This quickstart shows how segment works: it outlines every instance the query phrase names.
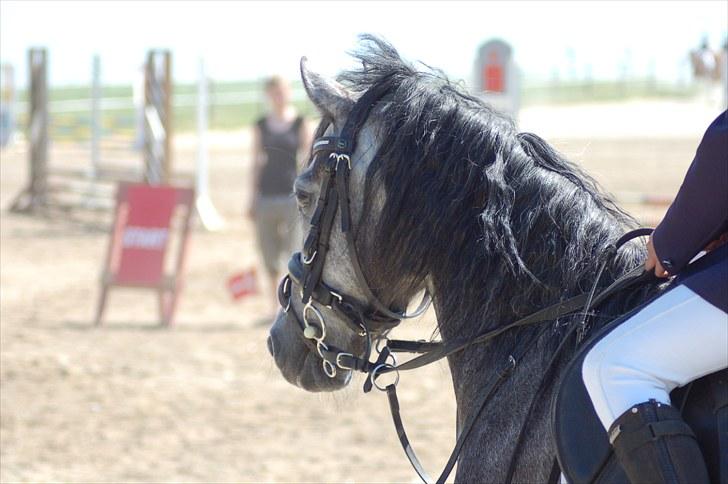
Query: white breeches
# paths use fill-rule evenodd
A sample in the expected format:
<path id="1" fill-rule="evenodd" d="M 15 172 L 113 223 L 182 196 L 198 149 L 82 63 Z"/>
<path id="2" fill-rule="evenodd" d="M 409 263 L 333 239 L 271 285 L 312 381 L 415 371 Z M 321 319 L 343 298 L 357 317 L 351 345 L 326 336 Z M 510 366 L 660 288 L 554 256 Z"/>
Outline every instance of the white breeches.
<path id="1" fill-rule="evenodd" d="M 582 377 L 598 416 L 607 431 L 615 420 L 632 406 L 653 399 L 670 405 L 669 392 L 700 377 L 728 367 L 728 314 L 709 303 L 687 287 L 681 285 L 659 297 L 612 331 L 595 345 L 586 356 L 582 368 Z"/>

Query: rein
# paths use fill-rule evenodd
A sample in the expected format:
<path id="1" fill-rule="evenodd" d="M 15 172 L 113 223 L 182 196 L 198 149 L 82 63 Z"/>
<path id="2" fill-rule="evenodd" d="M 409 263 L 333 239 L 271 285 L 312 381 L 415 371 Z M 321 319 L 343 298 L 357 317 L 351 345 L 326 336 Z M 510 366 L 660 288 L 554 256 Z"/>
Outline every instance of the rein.
<path id="1" fill-rule="evenodd" d="M 420 316 L 430 305 L 431 297 L 427 291 L 415 312 L 389 308 L 375 295 L 365 277 L 359 260 L 352 228 L 349 194 L 349 177 L 352 169 L 351 158 L 356 146 L 356 135 L 374 106 L 386 92 L 374 89 L 364 93 L 354 106 L 338 136 L 323 136 L 314 141 L 311 163 L 322 163 L 323 175 L 320 193 L 302 252 L 293 254 L 288 265 L 289 272 L 280 283 L 278 290 L 279 302 L 287 316 L 294 318 L 309 349 L 319 354 L 325 374 L 331 378 L 336 377 L 337 369 L 357 371 L 367 374 L 363 389 L 366 394 L 374 387 L 387 393 L 391 414 L 401 444 L 408 459 L 416 472 L 425 483 L 432 482 L 411 446 L 402 422 L 396 389 L 400 372 L 413 370 L 435 362 L 477 344 L 485 343 L 512 329 L 534 325 L 581 313 L 583 318 L 567 330 L 567 335 L 549 364 L 550 368 L 564 346 L 565 339 L 576 331 L 578 344 L 586 332 L 587 319 L 592 309 L 613 294 L 650 277 L 639 267 L 622 276 L 606 288 L 597 292 L 598 285 L 604 270 L 621 246 L 633 238 L 650 234 L 652 229 L 638 229 L 624 235 L 602 255 L 602 263 L 591 291 L 556 303 L 515 321 L 471 338 L 460 338 L 445 342 L 390 340 L 385 334 L 403 320 Z M 323 283 L 322 274 L 337 210 L 340 214 L 342 232 L 345 236 L 348 251 L 358 285 L 373 308 L 369 308 Z M 515 347 L 507 360 L 486 386 L 475 407 L 478 411 L 468 416 L 446 465 L 436 482 L 444 483 L 456 463 L 465 441 L 487 403 L 550 326 L 543 326 L 527 344 Z M 326 342 L 326 319 L 313 302 L 332 310 L 355 334 L 364 339 L 365 349 L 362 355 L 355 355 Z M 295 285 L 304 308 L 300 317 L 290 310 Z M 420 355 L 398 365 L 394 353 L 412 353 Z M 378 376 L 394 373 L 395 381 L 383 387 L 377 383 Z M 373 346 L 378 353 L 377 360 L 370 361 Z M 512 478 L 514 463 L 512 459 L 508 481 Z M 517 442 L 518 452 L 525 423 Z"/>
<path id="2" fill-rule="evenodd" d="M 652 229 L 644 228 L 628 232 L 624 235 L 602 255 L 603 260 L 592 288 L 588 293 L 583 293 L 547 307 L 502 327 L 488 331 L 471 339 L 460 339 L 445 343 L 441 342 L 417 342 L 390 340 L 383 351 L 418 352 L 424 354 L 394 367 L 389 367 L 385 370 L 397 372 L 416 369 L 463 350 L 470 346 L 486 342 L 514 328 L 534 325 L 554 320 L 581 312 L 582 318 L 570 327 L 547 366 L 547 371 L 551 370 L 571 334 L 584 330 L 590 311 L 611 296 L 618 292 L 643 281 L 652 279 L 651 273 L 644 271 L 642 267 L 638 267 L 625 274 L 600 292 L 596 293 L 601 275 L 607 265 L 625 243 L 635 238 L 651 234 Z M 436 482 L 440 484 L 445 482 L 456 463 L 463 446 L 484 408 L 501 385 L 512 373 L 518 364 L 538 342 L 549 326 L 544 326 L 527 344 L 517 346 L 497 373 L 493 375 L 475 405 L 476 411 L 468 416 L 457 439 L 456 444 L 444 468 Z M 425 483 L 433 482 L 421 464 L 410 444 L 399 413 L 399 405 L 396 392 L 397 379 L 385 388 L 389 401 L 390 409 L 400 442 L 413 468 Z M 510 463 L 507 482 L 511 482 L 513 476 L 515 460 L 515 453 Z M 516 443 L 516 452 L 518 452 L 525 430 L 525 422 Z M 377 373 L 370 375 L 369 381 L 377 378 Z M 525 419 L 530 418 L 533 402 Z M 366 383 L 364 391 L 368 391 Z"/>

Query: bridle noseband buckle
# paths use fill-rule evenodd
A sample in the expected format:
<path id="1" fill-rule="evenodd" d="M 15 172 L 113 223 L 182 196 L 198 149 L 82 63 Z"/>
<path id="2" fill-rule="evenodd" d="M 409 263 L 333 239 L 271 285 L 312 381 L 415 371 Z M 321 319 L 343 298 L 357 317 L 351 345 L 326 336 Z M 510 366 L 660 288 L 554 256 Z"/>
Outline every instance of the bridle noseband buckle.
<path id="1" fill-rule="evenodd" d="M 348 366 L 344 365 L 341 360 L 342 357 L 351 357 L 353 362 L 354 355 L 350 353 L 343 352 L 336 354 L 336 366 L 341 369 L 348 370 L 352 370 L 355 368 Z"/>

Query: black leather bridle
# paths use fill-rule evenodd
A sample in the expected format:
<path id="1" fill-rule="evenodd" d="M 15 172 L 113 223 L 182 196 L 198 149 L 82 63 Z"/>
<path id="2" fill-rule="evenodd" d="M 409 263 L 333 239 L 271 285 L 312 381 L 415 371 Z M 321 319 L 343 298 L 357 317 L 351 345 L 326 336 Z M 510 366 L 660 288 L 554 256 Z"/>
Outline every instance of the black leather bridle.
<path id="1" fill-rule="evenodd" d="M 393 421 L 406 456 L 423 482 L 432 482 L 410 445 L 401 419 L 396 389 L 400 371 L 417 369 L 477 344 L 486 342 L 512 329 L 556 320 L 566 316 L 582 315 L 569 328 L 548 365 L 549 372 L 553 367 L 570 335 L 576 334 L 577 343 L 582 339 L 592 309 L 614 293 L 652 277 L 639 267 L 626 274 L 601 291 L 596 291 L 603 271 L 622 245 L 636 237 L 649 235 L 653 229 L 638 229 L 625 234 L 600 257 L 601 264 L 591 291 L 563 300 L 520 319 L 497 327 L 473 338 L 464 338 L 441 342 L 389 340 L 386 333 L 405 319 L 418 317 L 426 311 L 432 299 L 426 291 L 418 308 L 412 313 L 390 308 L 373 292 L 361 268 L 352 227 L 349 194 L 349 178 L 352 167 L 351 157 L 356 147 L 356 136 L 374 107 L 387 92 L 380 89 L 370 89 L 363 94 L 354 105 L 338 136 L 322 136 L 313 142 L 311 163 L 321 163 L 323 171 L 320 193 L 302 253 L 294 253 L 288 264 L 289 272 L 279 284 L 278 297 L 283 311 L 295 319 L 307 346 L 321 358 L 324 372 L 331 378 L 335 377 L 338 369 L 359 371 L 369 375 L 364 384 L 364 392 L 369 392 L 374 386 L 387 393 Z M 453 451 L 437 482 L 444 483 L 456 463 L 463 446 L 483 409 L 501 385 L 549 327 L 545 325 L 525 344 L 517 345 L 499 370 L 493 375 L 474 406 L 478 410 L 465 419 Z M 341 225 L 358 288 L 365 294 L 365 304 L 332 288 L 323 282 L 322 275 L 337 210 L 340 214 Z M 365 341 L 365 350 L 359 356 L 326 342 L 326 325 L 323 315 L 314 302 L 331 310 Z M 515 452 L 509 467 L 507 482 L 512 480 L 517 453 L 525 433 L 525 422 L 518 437 Z M 304 309 L 300 318 L 290 309 L 293 295 L 299 295 Z M 384 387 L 377 384 L 377 377 L 387 373 L 394 373 L 397 379 Z M 398 365 L 393 354 L 398 352 L 413 353 L 420 355 Z M 379 354 L 376 360 L 370 361 L 372 350 L 376 346 Z M 385 342 L 379 349 L 379 341 Z"/>
<path id="2" fill-rule="evenodd" d="M 314 346 L 316 352 L 321 358 L 324 371 L 330 377 L 335 377 L 338 369 L 363 371 L 369 373 L 373 368 L 369 359 L 372 347 L 372 335 L 382 335 L 405 319 L 419 317 L 429 307 L 431 299 L 427 291 L 416 311 L 409 314 L 402 310 L 390 309 L 372 290 L 363 272 L 357 250 L 351 220 L 349 181 L 352 165 L 351 157 L 356 147 L 356 136 L 372 109 L 386 92 L 374 89 L 366 92 L 354 105 L 338 136 L 322 136 L 313 142 L 311 163 L 320 163 L 323 172 L 319 196 L 302 252 L 293 254 L 288 264 L 289 274 L 282 280 L 278 290 L 279 300 L 285 312 L 289 311 L 294 285 L 300 288 L 299 294 L 304 308 L 301 318 L 296 317 L 307 343 Z M 358 287 L 363 293 L 368 307 L 357 302 L 354 298 L 333 289 L 323 282 L 322 275 L 337 211 L 341 214 L 341 231 L 345 236 L 348 252 Z M 364 354 L 360 356 L 337 348 L 326 342 L 326 324 L 322 314 L 313 302 L 333 310 L 353 331 L 366 340 Z"/>

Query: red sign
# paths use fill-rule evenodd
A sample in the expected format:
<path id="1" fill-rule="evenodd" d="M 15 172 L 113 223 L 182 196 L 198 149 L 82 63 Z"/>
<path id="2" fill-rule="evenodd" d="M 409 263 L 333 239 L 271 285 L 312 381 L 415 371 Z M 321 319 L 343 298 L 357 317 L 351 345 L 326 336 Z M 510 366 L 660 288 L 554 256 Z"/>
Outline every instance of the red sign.
<path id="1" fill-rule="evenodd" d="M 161 283 L 164 273 L 164 263 L 172 215 L 177 205 L 178 192 L 176 188 L 141 185 L 127 187 L 125 194 L 124 209 L 117 223 L 123 224 L 122 231 L 114 236 L 120 236 L 120 242 L 114 247 L 119 253 L 118 257 L 119 263 L 116 269 L 116 283 L 122 284 L 157 285 Z"/>
<path id="2" fill-rule="evenodd" d="M 256 273 L 255 269 L 250 269 L 235 275 L 229 278 L 227 285 L 233 299 L 238 300 L 250 295 L 256 294 L 258 290 Z"/>
<path id="3" fill-rule="evenodd" d="M 489 92 L 498 92 L 500 93 L 505 91 L 504 68 L 499 64 L 488 64 L 484 67 L 483 78 L 483 90 Z"/>
<path id="4" fill-rule="evenodd" d="M 182 283 L 182 270 L 187 243 L 194 193 L 192 189 L 161 186 L 121 184 L 118 189 L 115 219 L 102 280 L 102 290 L 97 311 L 96 324 L 100 323 L 104 310 L 108 289 L 113 286 L 153 288 L 159 292 L 161 317 L 163 324 L 171 324 Z M 179 242 L 171 274 L 166 272 L 167 249 L 174 234 L 172 226 L 178 207 L 183 207 L 184 213 L 179 228 Z"/>
<path id="5" fill-rule="evenodd" d="M 483 82 L 482 91 L 501 93 L 505 91 L 505 85 L 503 61 L 496 51 L 490 51 L 487 62 L 483 68 L 482 78 Z"/>

